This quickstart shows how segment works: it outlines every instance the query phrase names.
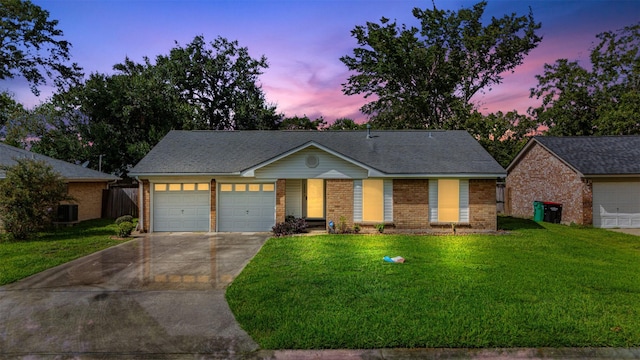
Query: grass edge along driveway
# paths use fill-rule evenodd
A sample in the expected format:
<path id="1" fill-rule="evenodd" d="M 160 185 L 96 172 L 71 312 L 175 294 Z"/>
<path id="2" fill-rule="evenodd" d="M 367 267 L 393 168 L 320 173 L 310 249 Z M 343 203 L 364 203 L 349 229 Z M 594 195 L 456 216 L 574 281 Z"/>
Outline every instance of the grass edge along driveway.
<path id="1" fill-rule="evenodd" d="M 241 326 L 265 349 L 381 348 L 448 347 L 623 347 L 640 346 L 640 238 L 599 229 L 574 227 L 503 218 L 501 228 L 516 229 L 505 235 L 420 236 L 398 235 L 323 235 L 270 239 L 227 290 L 227 300 Z M 381 261 L 384 255 L 405 257 L 405 264 L 392 264 Z"/>
<path id="2" fill-rule="evenodd" d="M 95 252 L 105 249 L 123 242 L 112 237 L 116 234 L 116 226 L 112 219 L 99 219 L 82 222 L 74 226 L 56 229 L 39 235 L 33 239 L 24 241 L 7 241 L 7 234 L 0 234 L 0 286 L 13 282 L 45 270 Z"/>

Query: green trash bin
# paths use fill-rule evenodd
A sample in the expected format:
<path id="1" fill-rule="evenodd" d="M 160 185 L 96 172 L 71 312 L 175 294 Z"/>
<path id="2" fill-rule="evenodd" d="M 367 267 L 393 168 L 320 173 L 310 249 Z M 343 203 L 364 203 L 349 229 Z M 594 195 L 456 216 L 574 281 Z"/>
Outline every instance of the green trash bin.
<path id="1" fill-rule="evenodd" d="M 534 201 L 533 203 L 534 211 L 533 220 L 537 222 L 543 221 L 544 217 L 544 203 L 540 201 Z"/>

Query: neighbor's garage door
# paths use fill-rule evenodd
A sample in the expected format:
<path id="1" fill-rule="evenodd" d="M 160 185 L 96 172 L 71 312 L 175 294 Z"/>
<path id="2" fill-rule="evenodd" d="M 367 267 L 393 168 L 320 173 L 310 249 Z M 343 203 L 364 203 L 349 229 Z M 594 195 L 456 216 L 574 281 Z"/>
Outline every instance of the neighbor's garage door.
<path id="1" fill-rule="evenodd" d="M 273 183 L 255 184 L 237 184 L 224 183 L 219 185 L 218 222 L 218 231 L 223 232 L 254 232 L 271 231 L 275 223 L 275 186 Z"/>
<path id="2" fill-rule="evenodd" d="M 640 228 L 640 182 L 593 182 L 593 223 L 594 227 L 609 228 Z"/>
<path id="3" fill-rule="evenodd" d="M 153 231 L 159 232 L 182 231 L 209 231 L 210 207 L 210 185 L 207 183 L 173 183 L 169 184 L 154 184 L 153 211 Z"/>

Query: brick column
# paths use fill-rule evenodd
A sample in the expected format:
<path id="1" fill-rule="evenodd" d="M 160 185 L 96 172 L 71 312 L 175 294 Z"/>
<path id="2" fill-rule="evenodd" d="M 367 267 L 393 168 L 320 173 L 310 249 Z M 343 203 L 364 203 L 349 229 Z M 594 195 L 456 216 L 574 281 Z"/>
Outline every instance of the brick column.
<path id="1" fill-rule="evenodd" d="M 591 180 L 585 179 L 583 180 L 582 195 L 582 223 L 580 224 L 587 225 L 593 225 L 593 185 Z M 564 219 L 564 214 L 562 216 Z"/>
<path id="2" fill-rule="evenodd" d="M 471 228 L 486 230 L 497 230 L 496 184 L 496 179 L 469 179 L 469 217 Z"/>
<path id="3" fill-rule="evenodd" d="M 330 220 L 333 220 L 337 227 L 341 217 L 343 215 L 346 219 L 347 228 L 353 228 L 354 197 L 353 180 L 347 179 L 327 179 L 325 189 L 326 207 L 326 217 L 327 227 Z"/>
<path id="4" fill-rule="evenodd" d="M 286 179 L 279 179 L 276 183 L 276 223 L 280 223 L 285 221 L 286 209 Z"/>
<path id="5" fill-rule="evenodd" d="M 210 222 L 211 224 L 210 231 L 216 232 L 216 199 L 217 191 L 216 193 L 217 187 L 216 182 L 215 180 L 211 180 L 210 189 L 211 196 L 210 213 Z"/>
<path id="6" fill-rule="evenodd" d="M 429 181 L 426 179 L 393 179 L 393 216 L 394 224 L 396 229 L 427 229 L 430 227 L 429 216 L 429 194 L 428 185 Z"/>
<path id="7" fill-rule="evenodd" d="M 143 205 L 144 209 L 143 230 L 145 232 L 149 232 L 150 230 L 150 184 L 148 180 L 142 180 L 143 188 Z"/>

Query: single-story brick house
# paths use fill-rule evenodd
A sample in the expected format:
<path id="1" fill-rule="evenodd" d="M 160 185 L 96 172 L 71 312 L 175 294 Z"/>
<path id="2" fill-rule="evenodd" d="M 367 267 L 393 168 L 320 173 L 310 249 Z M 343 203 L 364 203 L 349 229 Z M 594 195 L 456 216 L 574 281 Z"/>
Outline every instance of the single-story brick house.
<path id="1" fill-rule="evenodd" d="M 453 225 L 479 231 L 496 229 L 496 180 L 506 175 L 505 171 L 466 131 L 171 131 L 129 172 L 140 182 L 142 231 L 161 232 L 182 231 L 243 232 L 267 231 L 290 215 L 327 225 L 331 220 L 337 224 L 342 216 L 348 227 L 359 223 L 364 231 L 373 229 L 376 224 L 385 224 L 385 231 L 428 231 Z"/>
<path id="2" fill-rule="evenodd" d="M 531 139 L 508 166 L 506 184 L 506 212 L 514 217 L 531 217 L 533 213 L 533 202 L 537 201 L 562 203 L 561 223 L 567 224 L 572 223 L 604 228 L 640 228 L 640 136 L 554 137 L 539 136 Z"/>
<path id="3" fill-rule="evenodd" d="M 102 190 L 108 188 L 108 184 L 119 179 L 117 176 L 107 174 L 80 166 L 14 147 L 8 145 L 0 142 L 0 165 L 7 166 L 12 166 L 16 164 L 16 159 L 24 158 L 42 161 L 49 165 L 64 178 L 68 186 L 68 194 L 76 200 L 70 203 L 78 205 L 77 211 L 78 221 L 100 218 L 102 211 Z M 0 170 L 0 180 L 5 177 L 5 173 Z"/>

